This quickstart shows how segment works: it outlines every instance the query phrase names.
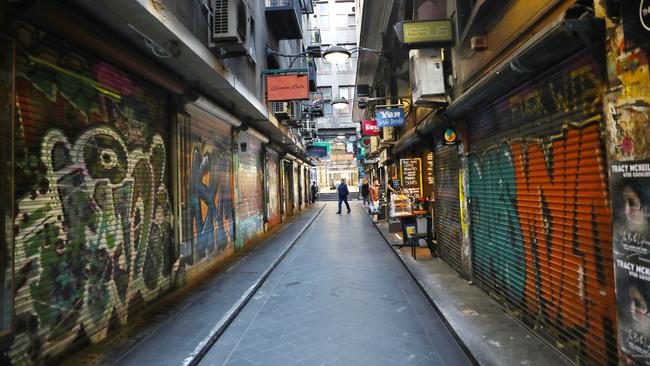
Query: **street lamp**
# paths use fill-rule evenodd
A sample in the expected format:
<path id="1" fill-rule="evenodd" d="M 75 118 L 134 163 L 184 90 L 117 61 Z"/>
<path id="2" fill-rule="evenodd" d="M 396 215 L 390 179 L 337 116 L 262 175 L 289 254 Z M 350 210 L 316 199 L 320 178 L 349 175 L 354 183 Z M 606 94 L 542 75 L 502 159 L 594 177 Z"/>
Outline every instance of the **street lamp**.
<path id="1" fill-rule="evenodd" d="M 323 53 L 323 57 L 330 63 L 338 65 L 346 63 L 350 58 L 353 53 L 363 51 L 375 53 L 380 54 L 384 52 L 380 51 L 374 50 L 368 48 L 358 47 L 354 47 L 349 50 L 341 46 L 335 45 L 336 46 L 331 46 Z"/>
<path id="2" fill-rule="evenodd" d="M 346 108 L 349 105 L 347 100 L 345 98 L 339 97 L 341 98 L 334 98 L 331 103 L 332 107 L 338 110 L 342 110 Z"/>

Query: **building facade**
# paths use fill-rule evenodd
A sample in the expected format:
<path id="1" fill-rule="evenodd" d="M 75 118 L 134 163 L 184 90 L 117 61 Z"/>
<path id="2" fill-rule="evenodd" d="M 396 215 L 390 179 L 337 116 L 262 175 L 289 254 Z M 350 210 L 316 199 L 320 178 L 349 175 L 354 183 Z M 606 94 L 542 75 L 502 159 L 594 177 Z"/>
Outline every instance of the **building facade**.
<path id="1" fill-rule="evenodd" d="M 134 315 L 172 291 L 191 284 L 202 274 L 216 269 L 285 218 L 307 207 L 310 160 L 305 153 L 302 123 L 277 116 L 273 103 L 267 103 L 264 74 L 295 68 L 308 75 L 309 60 L 283 56 L 305 51 L 306 19 L 314 8 L 310 0 L 266 1 L 223 1 L 219 9 L 205 1 L 169 1 L 153 2 L 113 1 L 2 1 L 0 40 L 2 147 L 2 229 L 0 255 L 0 350 L 0 363 L 17 365 L 51 363 L 78 347 L 110 338 L 112 329 L 128 324 Z M 229 18 L 232 30 L 222 19 Z M 270 21 L 281 16 L 284 22 Z"/>
<path id="2" fill-rule="evenodd" d="M 363 52 L 358 61 L 357 84 L 369 84 L 369 100 L 382 98 L 400 104 L 406 116 L 401 127 L 385 128 L 367 157 L 366 169 L 380 176 L 401 175 L 401 161 L 418 159 L 422 162 L 420 190 L 432 201 L 433 229 L 439 254 L 453 269 L 494 298 L 506 310 L 576 363 L 614 365 L 620 362 L 646 363 L 649 353 L 644 341 L 650 331 L 645 318 L 638 315 L 650 296 L 645 277 L 638 274 L 646 269 L 647 217 L 634 216 L 645 208 L 645 173 L 648 118 L 647 37 L 645 1 L 534 1 L 492 2 L 429 0 L 407 1 L 386 1 L 384 7 L 374 7 L 367 1 L 357 1 L 361 11 L 360 46 L 384 52 L 379 56 Z M 418 26 L 426 32 L 451 30 L 452 40 L 428 33 L 423 42 L 406 33 Z M 369 103 L 370 108 L 354 111 L 365 119 L 373 119 L 378 108 Z M 419 72 L 425 62 L 431 75 L 442 69 L 442 78 L 432 81 Z M 424 98 L 421 89 L 437 89 Z"/>

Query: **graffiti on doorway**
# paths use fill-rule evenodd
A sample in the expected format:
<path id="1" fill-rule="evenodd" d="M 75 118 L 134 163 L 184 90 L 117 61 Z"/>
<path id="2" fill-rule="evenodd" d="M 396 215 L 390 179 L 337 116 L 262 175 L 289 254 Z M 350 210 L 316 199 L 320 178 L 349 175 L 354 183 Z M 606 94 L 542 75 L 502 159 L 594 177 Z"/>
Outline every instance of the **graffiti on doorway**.
<path id="1" fill-rule="evenodd" d="M 469 155 L 471 211 L 472 224 L 470 228 L 474 249 L 474 261 L 475 277 L 497 291 L 495 295 L 527 313 L 531 323 L 559 331 L 568 342 L 580 342 L 581 357 L 611 359 L 616 357 L 615 340 L 616 319 L 613 283 L 611 220 L 606 187 L 607 183 L 599 130 L 600 117 L 595 117 L 582 123 L 567 125 L 559 135 L 544 139 L 519 139 L 493 146 L 481 155 L 473 154 Z"/>
<path id="2" fill-rule="evenodd" d="M 165 98 L 159 93 L 143 89 L 126 75 L 108 65 L 67 50 L 42 34 L 27 28 L 19 28 L 17 32 L 16 123 L 15 147 L 16 207 L 14 214 L 15 258 L 15 338 L 6 354 L 13 364 L 29 364 L 63 352 L 76 342 L 97 341 L 105 337 L 110 327 L 127 322 L 129 314 L 143 303 L 154 299 L 170 287 L 172 261 L 171 240 L 172 215 L 167 184 L 167 156 L 164 124 Z M 120 85 L 109 83 L 101 77 L 108 72 L 120 77 Z"/>
<path id="3" fill-rule="evenodd" d="M 232 243 L 232 233 L 233 223 L 231 219 L 232 213 L 232 198 L 230 193 L 231 175 L 228 170 L 229 164 L 223 169 L 224 161 L 230 162 L 231 158 L 219 153 L 219 151 L 204 144 L 196 144 L 192 150 L 191 185 L 191 214 L 193 237 L 196 249 L 195 258 L 205 258 L 208 254 L 225 249 L 228 243 Z"/>

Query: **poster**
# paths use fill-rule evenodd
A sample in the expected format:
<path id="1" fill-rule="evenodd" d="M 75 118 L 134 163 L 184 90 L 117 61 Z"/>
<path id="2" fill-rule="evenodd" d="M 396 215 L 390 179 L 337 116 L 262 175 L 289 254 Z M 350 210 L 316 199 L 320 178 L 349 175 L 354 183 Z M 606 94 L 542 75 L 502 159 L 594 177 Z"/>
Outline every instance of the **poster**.
<path id="1" fill-rule="evenodd" d="M 613 224 L 614 265 L 615 271 L 619 326 L 619 343 L 628 363 L 643 365 L 650 365 L 650 222 L 650 160 L 612 163 L 610 169 Z"/>
<path id="2" fill-rule="evenodd" d="M 400 165 L 402 185 L 402 193 L 416 198 L 420 198 L 422 193 L 421 174 L 421 158 L 412 158 L 410 159 L 400 159 Z"/>

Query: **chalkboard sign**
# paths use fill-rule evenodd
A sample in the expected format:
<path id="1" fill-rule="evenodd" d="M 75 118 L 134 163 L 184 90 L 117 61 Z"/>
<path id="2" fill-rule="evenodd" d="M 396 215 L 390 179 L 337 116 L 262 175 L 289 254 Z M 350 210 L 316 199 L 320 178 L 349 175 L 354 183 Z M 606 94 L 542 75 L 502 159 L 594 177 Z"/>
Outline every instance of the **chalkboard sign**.
<path id="1" fill-rule="evenodd" d="M 418 198 L 422 196 L 422 183 L 421 160 L 420 158 L 412 158 L 408 159 L 400 159 L 400 166 L 402 185 L 402 192 L 408 195 L 412 195 Z"/>

